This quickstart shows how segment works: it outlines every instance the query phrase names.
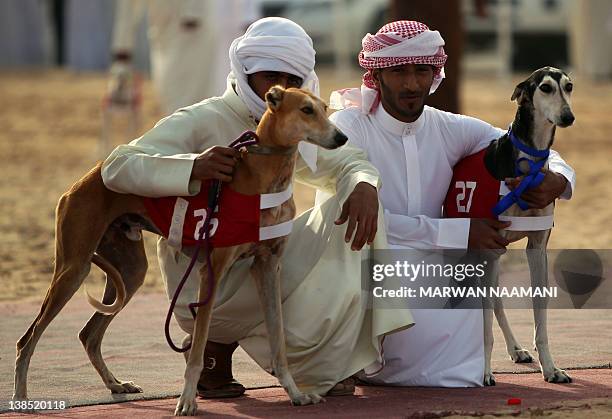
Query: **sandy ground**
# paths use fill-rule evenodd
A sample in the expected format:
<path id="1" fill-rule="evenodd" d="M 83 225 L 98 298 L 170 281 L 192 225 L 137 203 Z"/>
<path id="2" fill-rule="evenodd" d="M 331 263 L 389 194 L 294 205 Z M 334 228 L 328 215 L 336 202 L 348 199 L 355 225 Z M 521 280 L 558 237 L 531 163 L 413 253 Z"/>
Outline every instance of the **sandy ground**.
<path id="1" fill-rule="evenodd" d="M 100 104 L 106 85 L 105 76 L 98 74 L 77 74 L 65 71 L 0 73 L 0 155 L 2 159 L 0 182 L 0 285 L 3 291 L 0 295 L 0 301 L 43 297 L 50 280 L 54 255 L 54 210 L 59 196 L 97 162 L 96 147 L 100 129 Z M 558 131 L 555 147 L 577 171 L 578 185 L 573 200 L 559 203 L 555 216 L 556 225 L 550 243 L 550 248 L 612 248 L 612 232 L 608 224 L 612 212 L 609 208 L 612 185 L 607 179 L 612 175 L 611 159 L 612 105 L 612 83 L 591 84 L 577 78 L 573 106 L 577 121 L 573 128 Z M 516 111 L 509 97 L 518 78 L 504 82 L 493 78 L 472 76 L 467 79 L 463 87 L 465 113 L 476 116 L 499 126 L 507 126 Z M 343 74 L 324 69 L 320 71 L 322 83 L 322 97 L 327 98 L 332 89 L 358 85 L 359 72 Z M 150 83 L 145 82 L 142 131 L 152 126 L 160 117 Z M 161 281 L 155 257 L 150 257 L 150 270 L 143 291 L 161 290 Z M 298 186 L 297 201 L 299 211 L 311 206 L 313 194 L 310 189 Z M 130 139 L 126 134 L 125 119 L 119 118 L 113 142 L 120 143 Z M 146 237 L 148 255 L 154 256 L 154 238 Z M 93 271 L 88 282 L 101 283 L 101 273 Z"/>

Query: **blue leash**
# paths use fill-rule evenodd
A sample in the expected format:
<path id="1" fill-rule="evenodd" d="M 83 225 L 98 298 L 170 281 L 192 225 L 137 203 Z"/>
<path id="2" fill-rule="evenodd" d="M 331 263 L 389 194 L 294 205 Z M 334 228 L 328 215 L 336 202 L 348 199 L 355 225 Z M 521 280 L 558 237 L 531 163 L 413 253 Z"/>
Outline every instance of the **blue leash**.
<path id="1" fill-rule="evenodd" d="M 545 176 L 541 171 L 546 163 L 549 156 L 549 150 L 537 150 L 526 145 L 518 140 L 510 128 L 508 131 L 508 135 L 513 145 L 521 151 L 533 157 L 542 159 L 536 162 L 523 157 L 519 159 L 515 162 L 515 176 L 525 175 L 519 186 L 503 197 L 492 210 L 495 216 L 498 216 L 516 203 L 523 210 L 527 210 L 530 206 L 520 197 L 526 190 L 536 187 L 542 182 Z M 529 171 L 524 174 L 520 169 L 520 163 L 525 160 L 529 166 Z"/>

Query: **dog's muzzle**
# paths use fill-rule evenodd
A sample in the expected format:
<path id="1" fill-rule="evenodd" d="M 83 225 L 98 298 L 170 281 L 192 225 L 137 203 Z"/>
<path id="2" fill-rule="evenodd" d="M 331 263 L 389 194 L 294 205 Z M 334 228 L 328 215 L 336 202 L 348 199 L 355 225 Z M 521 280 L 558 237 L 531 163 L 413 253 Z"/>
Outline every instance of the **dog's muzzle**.
<path id="1" fill-rule="evenodd" d="M 348 140 L 348 137 L 343 133 L 339 130 L 337 130 L 334 139 L 334 141 L 337 147 L 343 146 Z"/>
<path id="2" fill-rule="evenodd" d="M 569 108 L 565 108 L 561 113 L 560 117 L 561 127 L 567 127 L 572 125 L 575 120 L 575 118 L 572 112 Z"/>

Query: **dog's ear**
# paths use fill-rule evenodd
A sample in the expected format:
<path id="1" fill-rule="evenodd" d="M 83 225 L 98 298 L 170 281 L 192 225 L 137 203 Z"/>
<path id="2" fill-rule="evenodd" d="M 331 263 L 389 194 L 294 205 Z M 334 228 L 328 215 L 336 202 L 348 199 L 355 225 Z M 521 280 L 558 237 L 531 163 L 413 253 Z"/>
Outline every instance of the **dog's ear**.
<path id="1" fill-rule="evenodd" d="M 529 83 L 527 80 L 518 84 L 515 88 L 511 97 L 511 101 L 517 100 L 517 103 L 522 103 L 523 101 L 527 96 L 526 94 L 528 89 Z"/>
<path id="2" fill-rule="evenodd" d="M 281 104 L 284 94 L 285 90 L 280 86 L 274 86 L 266 93 L 265 97 L 267 104 L 268 108 L 273 112 L 277 111 Z"/>

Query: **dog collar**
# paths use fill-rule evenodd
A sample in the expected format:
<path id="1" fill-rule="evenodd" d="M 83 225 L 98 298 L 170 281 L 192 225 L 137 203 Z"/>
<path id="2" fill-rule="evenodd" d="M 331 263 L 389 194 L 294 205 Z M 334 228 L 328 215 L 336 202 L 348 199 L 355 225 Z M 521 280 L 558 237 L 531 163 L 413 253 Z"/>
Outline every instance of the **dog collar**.
<path id="1" fill-rule="evenodd" d="M 495 216 L 499 216 L 515 203 L 523 210 L 527 210 L 529 206 L 520 196 L 527 190 L 536 187 L 541 184 L 545 176 L 541 171 L 546 163 L 549 156 L 549 149 L 543 150 L 538 150 L 530 147 L 521 142 L 514 134 L 511 128 L 508 131 L 508 135 L 513 145 L 521 151 L 529 156 L 542 159 L 538 161 L 534 161 L 524 157 L 517 159 L 515 163 L 515 175 L 520 176 L 524 175 L 524 177 L 518 186 L 503 197 L 492 210 Z M 523 173 L 520 168 L 520 163 L 524 161 L 529 165 L 529 172 Z"/>
<path id="2" fill-rule="evenodd" d="M 247 146 L 246 148 L 249 153 L 264 155 L 289 155 L 293 154 L 297 150 L 297 146 L 287 147 L 275 147 L 263 146 L 258 144 L 256 145 Z"/>
<path id="3" fill-rule="evenodd" d="M 536 149 L 528 146 L 519 140 L 514 133 L 510 127 L 508 131 L 508 135 L 513 145 L 518 149 L 528 155 L 538 158 L 544 158 L 544 159 L 548 158 L 550 153 L 549 149 L 541 150 Z"/>

